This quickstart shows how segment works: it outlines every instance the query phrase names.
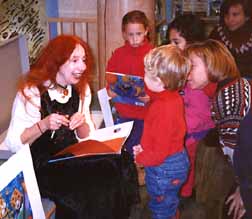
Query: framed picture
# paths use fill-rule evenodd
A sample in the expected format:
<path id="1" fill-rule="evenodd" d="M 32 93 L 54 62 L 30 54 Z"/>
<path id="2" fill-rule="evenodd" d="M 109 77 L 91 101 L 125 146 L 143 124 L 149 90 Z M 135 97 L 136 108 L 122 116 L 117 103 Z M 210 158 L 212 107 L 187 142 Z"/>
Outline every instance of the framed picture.
<path id="1" fill-rule="evenodd" d="M 5 162 L 0 166 L 0 219 L 10 218 L 17 219 L 45 219 L 45 215 L 44 213 L 40 195 L 34 171 L 29 146 L 25 146 L 18 152 L 12 156 Z"/>

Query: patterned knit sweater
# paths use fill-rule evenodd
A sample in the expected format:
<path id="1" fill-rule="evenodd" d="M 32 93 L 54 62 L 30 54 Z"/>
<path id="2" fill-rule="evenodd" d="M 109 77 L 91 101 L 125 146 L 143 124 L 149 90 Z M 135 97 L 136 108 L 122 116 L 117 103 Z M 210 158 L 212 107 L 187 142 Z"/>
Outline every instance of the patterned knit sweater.
<path id="1" fill-rule="evenodd" d="M 230 51 L 234 57 L 240 72 L 242 76 L 252 78 L 252 21 L 248 20 L 244 25 L 236 30 L 232 31 L 228 30 L 227 26 L 222 25 L 218 25 L 211 33 L 209 37 L 209 38 L 218 40 L 219 41 L 223 43 Z"/>
<path id="2" fill-rule="evenodd" d="M 218 83 L 216 95 L 214 98 L 212 108 L 212 116 L 217 126 L 219 131 L 220 141 L 222 145 L 233 148 L 237 145 L 238 141 L 238 132 L 240 123 L 249 111 L 251 104 L 251 86 L 247 80 L 243 78 L 235 79 L 230 79 L 230 78 Z"/>

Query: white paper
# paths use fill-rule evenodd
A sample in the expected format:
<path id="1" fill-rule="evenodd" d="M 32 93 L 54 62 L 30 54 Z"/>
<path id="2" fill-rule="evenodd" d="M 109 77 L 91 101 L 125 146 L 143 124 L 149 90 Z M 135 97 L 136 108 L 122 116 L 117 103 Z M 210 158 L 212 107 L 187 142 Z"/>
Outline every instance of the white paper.
<path id="1" fill-rule="evenodd" d="M 103 141 L 109 140 L 122 137 L 128 137 L 132 129 L 133 125 L 133 121 L 128 121 L 130 122 L 127 122 L 119 124 L 104 128 L 96 130 L 90 134 L 90 136 L 84 140 L 90 139 L 94 140 Z"/>
<path id="2" fill-rule="evenodd" d="M 89 137 L 84 140 L 87 140 L 89 139 L 101 141 L 111 140 L 116 138 L 125 137 L 127 138 L 129 135 L 132 129 L 133 125 L 133 121 L 128 121 L 130 122 L 127 122 L 119 124 L 104 128 L 96 130 L 95 131 L 91 133 Z"/>
<path id="3" fill-rule="evenodd" d="M 10 151 L 6 150 L 1 150 L 0 148 L 0 159 L 6 160 L 10 157 L 12 157 L 10 156 L 14 154 Z"/>
<path id="4" fill-rule="evenodd" d="M 28 197 L 30 201 L 33 217 L 35 219 L 45 219 L 45 215 L 44 213 L 40 195 L 36 179 L 31 156 L 29 146 L 24 146 L 24 147 L 20 149 L 17 153 L 10 157 L 9 160 L 4 163 L 0 166 L 0 191 L 1 191 L 21 172 L 23 172 L 25 184 L 26 186 Z"/>
<path id="5" fill-rule="evenodd" d="M 109 99 L 110 97 L 108 96 L 106 88 L 103 88 L 97 92 L 98 98 L 100 104 L 101 110 L 102 111 L 105 125 L 105 127 L 109 127 L 114 125 L 114 123 L 111 108 L 109 101 Z"/>

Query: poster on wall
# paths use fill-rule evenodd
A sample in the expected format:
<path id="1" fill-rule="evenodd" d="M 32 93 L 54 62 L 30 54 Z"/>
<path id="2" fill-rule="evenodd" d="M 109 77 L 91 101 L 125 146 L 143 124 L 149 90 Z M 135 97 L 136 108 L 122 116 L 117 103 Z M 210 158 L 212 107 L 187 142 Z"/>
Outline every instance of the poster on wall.
<path id="1" fill-rule="evenodd" d="M 4 163 L 0 167 L 0 218 L 36 219 L 45 219 L 45 216 L 37 183 L 33 167 L 29 146 L 25 146 L 18 152 L 12 156 Z"/>
<path id="2" fill-rule="evenodd" d="M 23 35 L 26 37 L 28 44 L 29 56 L 29 60 L 31 64 L 36 60 L 36 58 L 40 51 L 46 39 L 46 22 L 44 22 L 45 17 L 44 12 L 45 14 L 45 1 L 23 0 L 21 1 L 15 0 L 0 1 L 0 18 L 1 22 L 0 35 L 0 42 L 3 42 L 14 37 L 18 35 Z"/>

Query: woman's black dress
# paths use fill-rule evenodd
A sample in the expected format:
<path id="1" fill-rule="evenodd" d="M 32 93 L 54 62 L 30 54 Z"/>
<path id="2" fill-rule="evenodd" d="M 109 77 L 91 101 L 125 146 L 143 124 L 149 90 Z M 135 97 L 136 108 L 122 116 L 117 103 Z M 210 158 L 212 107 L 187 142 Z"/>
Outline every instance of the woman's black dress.
<path id="1" fill-rule="evenodd" d="M 56 203 L 56 219 L 66 219 L 95 219 L 119 219 L 128 218 L 131 206 L 139 201 L 136 167 L 127 152 L 123 151 L 121 155 L 112 155 L 94 156 L 83 158 L 77 158 L 51 163 L 47 162 L 55 153 L 68 146 L 77 142 L 74 132 L 63 126 L 57 131 L 51 140 L 51 131 L 47 131 L 31 145 L 31 149 L 34 165 L 36 175 L 40 191 L 42 197 L 48 197 Z M 67 103 L 63 104 L 56 101 L 51 101 L 47 91 L 41 96 L 41 117 L 43 118 L 52 113 L 58 113 L 71 116 L 78 110 L 79 100 L 79 96 L 76 91 L 72 88 L 72 96 Z"/>

